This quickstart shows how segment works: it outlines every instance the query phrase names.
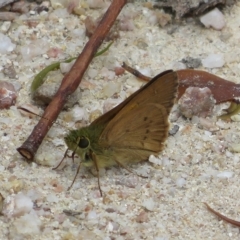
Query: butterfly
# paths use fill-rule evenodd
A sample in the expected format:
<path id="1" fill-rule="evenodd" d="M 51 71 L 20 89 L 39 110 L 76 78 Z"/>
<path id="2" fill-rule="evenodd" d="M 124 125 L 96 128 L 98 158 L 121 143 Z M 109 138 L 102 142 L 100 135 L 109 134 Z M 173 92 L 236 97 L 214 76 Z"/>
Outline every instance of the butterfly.
<path id="1" fill-rule="evenodd" d="M 99 183 L 99 169 L 116 165 L 122 166 L 127 169 L 126 165 L 130 163 L 136 163 L 148 159 L 151 154 L 156 155 L 163 149 L 165 141 L 168 135 L 169 124 L 168 120 L 169 114 L 174 104 L 177 93 L 178 85 L 178 80 L 177 73 L 171 70 L 168 70 L 156 76 L 149 82 L 118 105 L 92 122 L 89 126 L 70 131 L 64 138 L 69 150 L 73 151 L 72 157 L 76 154 L 80 156 L 82 165 L 86 167 L 94 167 L 97 171 Z M 80 169 L 80 164 L 76 174 L 70 189 L 73 184 Z M 99 189 L 102 195 L 101 189 L 99 184 Z"/>

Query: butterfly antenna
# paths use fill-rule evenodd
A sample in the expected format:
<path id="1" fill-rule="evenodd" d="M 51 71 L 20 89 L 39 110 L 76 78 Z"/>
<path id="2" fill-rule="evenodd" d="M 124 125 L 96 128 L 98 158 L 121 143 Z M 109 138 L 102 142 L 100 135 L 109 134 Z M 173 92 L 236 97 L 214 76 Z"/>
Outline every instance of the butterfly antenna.
<path id="1" fill-rule="evenodd" d="M 18 107 L 16 108 L 26 112 L 39 117 L 49 121 L 49 119 L 35 113 L 23 107 Z M 62 127 L 66 128 L 66 127 L 54 121 L 52 123 L 56 124 Z"/>
<path id="2" fill-rule="evenodd" d="M 115 161 L 118 165 L 126 170 L 131 173 L 138 176 L 138 177 L 145 178 L 149 178 L 146 176 L 144 176 L 132 171 L 132 170 L 129 169 L 121 163 L 119 161 L 115 160 Z"/>
<path id="3" fill-rule="evenodd" d="M 144 81 L 148 81 L 147 82 L 151 80 L 151 78 L 144 75 L 137 70 L 129 66 L 124 62 L 122 64 L 122 68 L 123 68 L 128 72 L 140 79 Z"/>
<path id="4" fill-rule="evenodd" d="M 95 165 L 97 173 L 98 182 L 98 186 L 101 197 L 103 196 L 100 184 L 99 169 L 99 167 L 98 167 L 95 154 L 91 151 L 90 154 L 93 161 Z"/>

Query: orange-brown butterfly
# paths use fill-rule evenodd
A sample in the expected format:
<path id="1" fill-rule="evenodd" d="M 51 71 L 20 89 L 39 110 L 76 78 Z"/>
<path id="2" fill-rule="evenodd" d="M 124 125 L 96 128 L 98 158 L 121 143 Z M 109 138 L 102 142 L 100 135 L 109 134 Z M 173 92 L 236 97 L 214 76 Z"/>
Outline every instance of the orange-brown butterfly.
<path id="1" fill-rule="evenodd" d="M 168 117 L 176 97 L 178 85 L 178 78 L 175 72 L 169 70 L 158 75 L 145 85 L 117 106 L 94 121 L 89 126 L 70 131 L 65 140 L 69 150 L 73 150 L 73 155 L 76 154 L 80 156 L 82 164 L 87 167 L 95 167 L 98 174 L 99 168 L 109 167 L 115 165 L 119 165 L 125 168 L 126 164 L 131 163 L 135 163 L 143 160 L 147 160 L 151 154 L 157 154 L 164 148 L 163 144 L 168 135 L 169 124 Z M 80 164 L 78 170 L 73 182 L 74 182 L 80 168 Z M 101 190 L 99 185 L 100 193 Z"/>

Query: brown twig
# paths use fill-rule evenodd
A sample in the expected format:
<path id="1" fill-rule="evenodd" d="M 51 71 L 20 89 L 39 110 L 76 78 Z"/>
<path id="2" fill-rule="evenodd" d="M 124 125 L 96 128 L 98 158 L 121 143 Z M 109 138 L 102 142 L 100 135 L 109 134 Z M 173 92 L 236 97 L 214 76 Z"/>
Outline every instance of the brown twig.
<path id="1" fill-rule="evenodd" d="M 229 218 L 216 211 L 210 207 L 207 203 L 204 203 L 209 211 L 216 215 L 217 216 L 221 219 L 235 226 L 240 227 L 240 221 L 237 221 Z"/>
<path id="2" fill-rule="evenodd" d="M 113 0 L 110 6 L 104 15 L 100 23 L 81 53 L 70 71 L 65 76 L 62 81 L 61 85 L 59 89 L 51 102 L 45 110 L 43 116 L 35 127 L 30 135 L 27 140 L 23 143 L 21 147 L 17 148 L 18 152 L 28 160 L 33 161 L 35 153 L 42 142 L 45 136 L 60 112 L 66 101 L 67 97 L 71 94 L 76 90 L 80 83 L 84 73 L 98 49 L 101 44 L 108 33 L 121 10 L 124 6 L 128 0 Z"/>

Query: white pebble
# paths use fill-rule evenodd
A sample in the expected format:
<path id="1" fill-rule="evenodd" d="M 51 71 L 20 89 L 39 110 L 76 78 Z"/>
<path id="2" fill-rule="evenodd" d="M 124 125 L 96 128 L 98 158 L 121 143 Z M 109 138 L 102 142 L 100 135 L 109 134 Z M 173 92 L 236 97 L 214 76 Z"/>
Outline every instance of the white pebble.
<path id="1" fill-rule="evenodd" d="M 106 79 L 111 80 L 113 80 L 115 76 L 115 72 L 107 69 L 108 68 L 103 67 L 100 72 L 100 73 L 102 76 L 103 77 Z"/>
<path id="2" fill-rule="evenodd" d="M 78 106 L 76 106 L 72 109 L 72 113 L 74 122 L 80 121 L 86 118 L 86 114 L 85 109 Z"/>
<path id="3" fill-rule="evenodd" d="M 229 152 L 231 151 L 226 150 L 225 154 L 226 156 L 227 157 L 232 159 L 233 157 L 233 153 Z"/>
<path id="4" fill-rule="evenodd" d="M 10 29 L 11 25 L 11 21 L 4 21 L 1 26 L 1 29 L 0 29 L 2 33 L 5 33 Z"/>
<path id="5" fill-rule="evenodd" d="M 159 165 L 162 165 L 162 163 L 161 159 L 158 158 L 153 155 L 150 155 L 149 160 L 149 162 Z"/>
<path id="6" fill-rule="evenodd" d="M 202 61 L 203 66 L 207 68 L 218 68 L 222 67 L 225 63 L 225 62 L 224 58 L 222 54 L 211 54 L 209 55 L 204 59 Z"/>
<path id="7" fill-rule="evenodd" d="M 165 166 L 169 166 L 171 164 L 169 158 L 167 157 L 163 157 L 162 160 L 162 165 Z"/>
<path id="8" fill-rule="evenodd" d="M 12 43 L 11 39 L 7 36 L 1 33 L 0 34 L 0 54 L 7 54 L 9 52 L 13 51 L 15 49 L 16 45 Z"/>
<path id="9" fill-rule="evenodd" d="M 185 66 L 187 65 L 181 62 L 175 61 L 177 62 L 173 62 L 172 65 L 172 69 L 175 70 L 186 69 L 187 67 Z"/>
<path id="10" fill-rule="evenodd" d="M 158 21 L 159 21 L 157 15 L 152 12 L 151 12 L 147 18 L 147 20 L 150 24 L 151 25 L 157 25 Z"/>
<path id="11" fill-rule="evenodd" d="M 217 177 L 220 178 L 231 178 L 233 176 L 233 172 L 223 171 L 225 172 L 221 172 L 217 174 Z"/>
<path id="12" fill-rule="evenodd" d="M 148 76 L 148 77 L 153 75 L 151 68 L 143 68 L 139 69 L 137 68 L 140 73 L 146 76 Z"/>
<path id="13" fill-rule="evenodd" d="M 155 202 L 152 198 L 148 198 L 148 199 L 144 201 L 142 205 L 144 206 L 142 207 L 144 207 L 149 211 L 153 211 L 155 207 Z"/>
<path id="14" fill-rule="evenodd" d="M 106 2 L 105 4 L 104 0 L 87 0 L 87 2 L 89 6 L 89 8 L 96 9 L 100 8 L 104 8 L 106 6 Z"/>
<path id="15" fill-rule="evenodd" d="M 1 165 L 0 166 L 0 172 L 3 172 L 5 169 L 5 167 Z"/>
<path id="16" fill-rule="evenodd" d="M 33 206 L 33 203 L 31 199 L 27 196 L 22 193 L 18 193 L 17 195 L 13 195 L 9 196 L 5 199 L 5 208 L 3 212 L 3 214 L 9 216 L 7 217 L 15 216 L 13 217 L 18 217 L 28 213 L 32 210 Z"/>
<path id="17" fill-rule="evenodd" d="M 17 232 L 21 234 L 27 235 L 32 234 L 38 234 L 40 233 L 41 221 L 35 212 L 36 211 L 32 211 L 28 214 L 25 214 L 25 215 L 15 220 L 13 224 L 14 224 L 15 227 Z"/>
<path id="18" fill-rule="evenodd" d="M 20 213 L 22 214 L 30 212 L 33 207 L 33 203 L 31 199 L 27 196 L 22 193 L 20 193 L 15 196 L 15 214 L 20 214 Z"/>
<path id="19" fill-rule="evenodd" d="M 60 19 L 64 19 L 62 18 L 67 19 L 65 18 L 69 17 L 69 13 L 66 8 L 58 8 L 52 12 L 49 16 L 50 19 L 55 19 L 53 18 Z M 57 2 L 61 2 L 58 0 L 56 1 L 55 2 L 59 1 Z M 52 1 L 53 3 L 53 0 Z"/>
<path id="20" fill-rule="evenodd" d="M 85 29 L 77 28 L 78 29 L 73 29 L 72 31 L 72 35 L 77 38 L 82 39 L 85 37 Z"/>
<path id="21" fill-rule="evenodd" d="M 232 152 L 234 152 L 239 153 L 240 151 L 240 143 L 234 143 L 230 145 L 230 148 Z"/>
<path id="22" fill-rule="evenodd" d="M 103 113 L 105 113 L 109 111 L 113 108 L 118 105 L 122 102 L 122 99 L 119 98 L 117 99 L 108 98 L 105 102 L 104 100 L 103 109 Z"/>
<path id="23" fill-rule="evenodd" d="M 88 77 L 92 79 L 94 79 L 98 74 L 98 70 L 97 69 L 89 68 L 87 72 Z"/>
<path id="24" fill-rule="evenodd" d="M 181 188 L 185 185 L 186 181 L 184 178 L 178 178 L 176 181 L 176 183 L 177 187 Z"/>
<path id="25" fill-rule="evenodd" d="M 35 57 L 41 55 L 47 51 L 48 51 L 49 47 L 49 43 L 46 41 L 42 39 L 38 39 L 30 42 L 25 42 L 25 45 L 24 45 L 20 47 L 20 51 L 22 55 L 23 60 L 26 61 L 31 60 Z M 0 41 L 1 43 L 1 39 Z"/>
<path id="26" fill-rule="evenodd" d="M 110 82 L 108 83 L 103 87 L 102 92 L 102 97 L 110 97 L 116 93 L 120 92 L 121 90 L 121 83 L 115 82 Z"/>
<path id="27" fill-rule="evenodd" d="M 240 122 L 240 115 L 233 115 L 235 116 L 231 116 L 231 120 L 235 122 Z"/>
<path id="28" fill-rule="evenodd" d="M 214 8 L 213 10 L 200 17 L 200 20 L 203 25 L 208 28 L 211 27 L 215 29 L 216 30 L 220 30 L 224 28 L 225 24 L 225 20 L 224 16 L 218 8 Z"/>
<path id="29" fill-rule="evenodd" d="M 68 63 L 63 63 L 65 62 L 61 63 L 60 64 L 60 70 L 63 74 L 69 72 L 72 67 L 74 64 L 76 60 L 74 60 Z"/>
<path id="30" fill-rule="evenodd" d="M 112 232 L 113 230 L 113 226 L 112 222 L 109 222 L 106 227 L 106 229 L 108 232 Z"/>
<path id="31" fill-rule="evenodd" d="M 59 198 L 55 195 L 57 194 L 49 193 L 46 198 L 47 202 L 54 203 L 55 202 L 56 204 L 59 200 Z"/>
<path id="32" fill-rule="evenodd" d="M 89 220 L 96 219 L 97 217 L 97 215 L 95 211 L 90 211 L 87 216 L 88 221 Z"/>

